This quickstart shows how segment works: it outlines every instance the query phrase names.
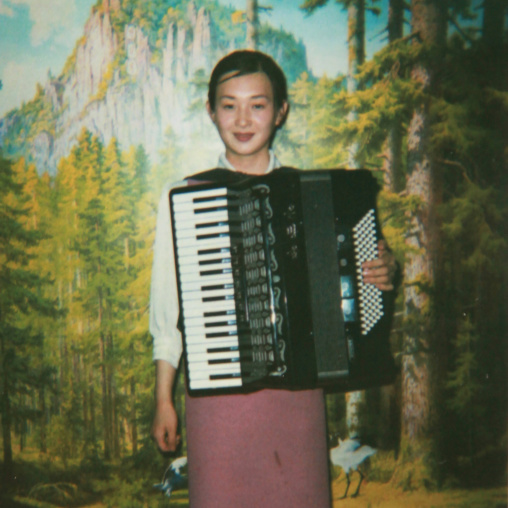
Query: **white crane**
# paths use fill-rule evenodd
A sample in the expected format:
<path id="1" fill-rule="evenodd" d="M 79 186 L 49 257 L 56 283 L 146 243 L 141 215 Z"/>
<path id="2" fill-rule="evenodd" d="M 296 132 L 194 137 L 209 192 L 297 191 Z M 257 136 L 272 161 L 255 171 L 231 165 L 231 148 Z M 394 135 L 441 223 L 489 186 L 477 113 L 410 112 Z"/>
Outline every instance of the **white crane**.
<path id="1" fill-rule="evenodd" d="M 350 484 L 350 470 L 356 471 L 360 474 L 360 479 L 356 490 L 351 497 L 355 497 L 359 495 L 360 486 L 364 476 L 359 467 L 367 458 L 375 454 L 377 450 L 367 445 L 361 445 L 359 440 L 349 438 L 343 441 L 339 438 L 339 445 L 330 449 L 330 461 L 336 466 L 340 466 L 344 471 L 346 476 L 347 484 L 345 492 L 342 498 L 346 498 Z"/>

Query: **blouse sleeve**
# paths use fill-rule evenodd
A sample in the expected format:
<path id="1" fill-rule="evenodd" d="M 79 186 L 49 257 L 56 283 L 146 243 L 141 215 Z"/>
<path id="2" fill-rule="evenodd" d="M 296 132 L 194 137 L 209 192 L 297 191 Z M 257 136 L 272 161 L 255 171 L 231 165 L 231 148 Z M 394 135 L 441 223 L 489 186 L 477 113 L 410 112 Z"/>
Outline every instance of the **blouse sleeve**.
<path id="1" fill-rule="evenodd" d="M 170 363 L 173 367 L 178 368 L 179 363 L 182 352 L 182 339 L 177 327 L 179 312 L 172 234 L 168 194 L 171 188 L 184 185 L 184 181 L 171 185 L 166 185 L 159 202 L 154 246 L 150 300 L 150 309 L 149 328 L 153 338 L 153 360 L 164 360 Z"/>

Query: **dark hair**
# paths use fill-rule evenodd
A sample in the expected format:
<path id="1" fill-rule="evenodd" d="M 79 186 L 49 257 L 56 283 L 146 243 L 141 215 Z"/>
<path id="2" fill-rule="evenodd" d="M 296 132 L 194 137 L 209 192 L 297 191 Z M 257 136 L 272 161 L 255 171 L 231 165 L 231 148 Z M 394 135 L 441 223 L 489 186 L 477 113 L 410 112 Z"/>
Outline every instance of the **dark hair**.
<path id="1" fill-rule="evenodd" d="M 235 77 L 262 72 L 267 76 L 271 83 L 274 96 L 274 104 L 276 109 L 280 109 L 284 103 L 288 101 L 287 85 L 284 73 L 274 60 L 269 56 L 258 51 L 248 50 L 237 50 L 227 55 L 218 62 L 212 72 L 209 83 L 208 98 L 211 110 L 215 111 L 217 86 L 225 80 Z M 231 74 L 225 79 L 221 79 L 227 74 Z"/>

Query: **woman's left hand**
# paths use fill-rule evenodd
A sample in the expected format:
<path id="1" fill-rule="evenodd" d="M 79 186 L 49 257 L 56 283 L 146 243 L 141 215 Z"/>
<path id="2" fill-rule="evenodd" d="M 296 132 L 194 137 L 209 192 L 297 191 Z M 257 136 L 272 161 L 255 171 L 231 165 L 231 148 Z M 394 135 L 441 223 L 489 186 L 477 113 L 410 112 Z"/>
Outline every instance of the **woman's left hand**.
<path id="1" fill-rule="evenodd" d="M 378 258 L 373 260 L 364 262 L 362 266 L 363 272 L 363 283 L 372 283 L 379 289 L 385 291 L 389 291 L 394 289 L 394 281 L 397 265 L 395 258 L 389 249 L 387 244 L 384 240 L 378 241 Z"/>

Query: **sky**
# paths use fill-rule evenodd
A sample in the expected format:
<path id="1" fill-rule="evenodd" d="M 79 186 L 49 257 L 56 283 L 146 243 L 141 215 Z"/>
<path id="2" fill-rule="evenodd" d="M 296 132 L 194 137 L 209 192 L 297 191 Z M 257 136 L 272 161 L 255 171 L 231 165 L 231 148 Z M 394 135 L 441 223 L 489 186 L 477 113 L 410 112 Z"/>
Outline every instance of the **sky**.
<path id="1" fill-rule="evenodd" d="M 60 75 L 67 58 L 73 51 L 76 41 L 83 35 L 84 25 L 96 0 L 0 0 L 0 78 L 3 86 L 0 92 L 0 117 L 34 97 L 37 83 L 46 83 L 49 70 L 54 77 Z M 272 12 L 261 15 L 261 21 L 269 23 L 277 28 L 282 27 L 303 41 L 307 48 L 308 66 L 316 76 L 327 74 L 331 78 L 347 70 L 347 13 L 333 0 L 324 7 L 317 10 L 312 16 L 308 16 L 298 8 L 301 0 L 260 0 L 259 5 L 271 5 Z M 382 43 L 382 35 L 372 36 L 379 33 L 386 22 L 386 8 L 379 19 L 367 14 L 367 55 L 372 54 L 377 44 Z M 237 9 L 245 9 L 245 0 L 218 0 L 225 5 L 230 5 Z"/>

